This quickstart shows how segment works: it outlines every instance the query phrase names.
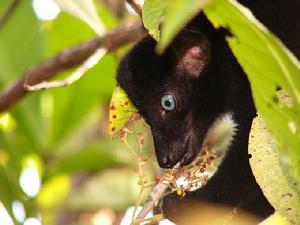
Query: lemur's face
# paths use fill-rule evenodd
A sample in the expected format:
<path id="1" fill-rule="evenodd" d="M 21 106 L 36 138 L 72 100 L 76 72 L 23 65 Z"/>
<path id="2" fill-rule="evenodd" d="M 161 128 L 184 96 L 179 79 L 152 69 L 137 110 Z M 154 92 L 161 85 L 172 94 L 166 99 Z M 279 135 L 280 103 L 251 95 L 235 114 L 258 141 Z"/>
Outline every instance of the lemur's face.
<path id="1" fill-rule="evenodd" d="M 223 120 L 219 118 L 231 118 L 224 106 L 222 85 L 217 81 L 215 73 L 209 71 L 209 65 L 211 60 L 210 45 L 208 41 L 204 36 L 197 34 L 189 33 L 186 40 L 186 34 L 179 36 L 163 55 L 159 56 L 155 54 L 155 42 L 152 38 L 147 37 L 138 44 L 121 62 L 117 77 L 119 83 L 151 128 L 154 142 L 157 159 L 160 166 L 164 168 L 170 168 L 179 162 L 183 165 L 189 164 L 198 154 L 205 144 L 213 140 L 213 138 L 207 137 L 216 135 L 214 130 Z"/>

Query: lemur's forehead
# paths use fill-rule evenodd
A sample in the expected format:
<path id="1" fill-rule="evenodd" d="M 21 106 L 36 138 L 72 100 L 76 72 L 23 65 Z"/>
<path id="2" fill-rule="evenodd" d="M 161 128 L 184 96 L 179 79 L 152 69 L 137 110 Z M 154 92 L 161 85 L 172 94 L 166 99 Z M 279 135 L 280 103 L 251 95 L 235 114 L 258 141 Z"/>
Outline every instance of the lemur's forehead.
<path id="1" fill-rule="evenodd" d="M 139 46 L 132 51 L 132 55 L 131 59 L 133 59 L 128 63 L 132 64 L 140 69 L 140 72 L 147 71 L 155 69 L 160 70 L 165 70 L 170 67 L 174 66 L 175 60 L 175 58 L 170 49 L 167 49 L 163 54 L 159 55 L 155 50 L 155 43 L 149 41 L 145 43 L 148 46 L 145 48 L 139 48 Z M 139 58 L 138 60 L 136 59 Z"/>

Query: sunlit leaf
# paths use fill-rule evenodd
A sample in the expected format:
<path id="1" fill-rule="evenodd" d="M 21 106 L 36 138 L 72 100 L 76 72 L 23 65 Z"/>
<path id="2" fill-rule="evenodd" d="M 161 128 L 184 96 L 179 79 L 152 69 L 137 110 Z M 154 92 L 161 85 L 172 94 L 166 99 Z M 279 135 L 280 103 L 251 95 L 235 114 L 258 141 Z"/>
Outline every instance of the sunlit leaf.
<path id="1" fill-rule="evenodd" d="M 46 182 L 43 186 L 37 198 L 37 202 L 40 207 L 45 208 L 49 208 L 53 207 L 58 206 L 64 202 L 70 190 L 71 184 L 71 177 L 65 174 L 61 174 L 59 175 L 54 177 Z"/>
<path id="2" fill-rule="evenodd" d="M 290 225 L 277 213 L 276 213 L 272 215 L 263 221 L 264 222 L 259 223 L 259 225 Z"/>
<path id="3" fill-rule="evenodd" d="M 152 37 L 158 41 L 159 41 L 160 35 L 159 24 L 160 26 L 161 18 L 167 5 L 167 1 L 155 0 L 145 0 L 143 7 L 142 15 L 144 27 L 148 29 L 149 33 Z"/>
<path id="4" fill-rule="evenodd" d="M 79 190 L 73 192 L 69 199 L 68 204 L 69 207 L 79 210 L 86 208 L 92 209 L 93 210 L 105 207 L 114 208 L 112 209 L 122 210 L 130 205 L 133 205 L 138 197 L 139 187 L 137 184 L 137 174 L 131 169 L 110 169 L 102 172 L 91 179 Z"/>
<path id="5" fill-rule="evenodd" d="M 96 8 L 94 4 L 93 0 L 56 0 L 54 1 L 58 4 L 61 9 L 80 19 L 88 24 L 99 36 L 103 36 L 105 31 L 105 28 L 98 16 Z"/>
<path id="6" fill-rule="evenodd" d="M 43 129 L 41 129 L 39 106 L 39 92 L 24 99 L 11 109 L 6 115 L 10 116 L 1 120 L 0 139 L 0 200 L 10 214 L 16 224 L 19 224 L 12 213 L 12 203 L 17 200 L 23 203 L 26 209 L 26 213 L 31 214 L 33 212 L 28 199 L 24 198 L 24 194 L 21 189 L 19 183 L 19 179 L 22 157 L 29 152 L 37 152 L 43 150 Z M 40 61 L 42 54 L 44 39 L 44 35 L 40 28 L 40 24 L 33 11 L 32 5 L 32 1 L 20 1 L 18 5 L 5 24 L 0 28 L 0 89 L 3 89 L 17 79 L 31 66 Z M 11 0 L 2 0 L 0 4 L 1 17 L 11 3 Z M 0 223 L 2 222 L 0 217 Z"/>
<path id="7" fill-rule="evenodd" d="M 13 220 L 16 224 L 19 224 L 16 219 L 14 213 L 13 215 L 12 206 L 13 201 L 17 199 L 22 201 L 24 204 L 24 201 L 21 189 L 18 185 L 18 178 L 14 172 L 7 167 L 3 167 L 0 163 L 0 199 L 7 211 L 10 215 Z"/>
<path id="8" fill-rule="evenodd" d="M 176 35 L 193 17 L 199 13 L 202 8 L 212 0 L 173 0 L 169 2 L 167 7 L 161 32 L 161 38 L 159 42 L 157 48 L 158 52 L 162 52 L 170 43 Z M 160 4 L 166 4 L 162 1 L 161 1 Z"/>
<path id="9" fill-rule="evenodd" d="M 133 115 L 137 111 L 130 101 L 126 93 L 118 86 L 116 86 L 111 99 L 109 113 L 109 135 L 113 135 L 125 126 L 125 125 L 128 121 Z"/>
<path id="10" fill-rule="evenodd" d="M 25 1 L 20 3 L 5 25 L 6 26 L 1 27 L 0 34 L 0 88 L 2 89 L 5 84 L 12 81 L 18 77 L 30 66 L 38 62 L 40 56 L 42 52 L 43 42 L 43 33 L 39 28 L 39 23 L 35 15 L 30 1 Z M 1 12 L 6 10 L 11 1 L 9 0 L 1 0 L 0 9 Z"/>
<path id="11" fill-rule="evenodd" d="M 117 143 L 107 139 L 102 139 L 94 143 L 92 143 L 84 146 L 80 149 L 76 150 L 74 153 L 66 154 L 55 161 L 49 169 L 47 174 L 45 175 L 45 179 L 56 175 L 62 173 L 74 174 L 79 172 L 83 172 L 98 171 L 105 168 L 112 167 L 128 165 L 131 163 L 130 158 L 126 157 L 126 155 L 122 154 L 120 150 L 124 149 L 120 149 L 120 145 Z"/>
<path id="12" fill-rule="evenodd" d="M 282 164 L 278 150 L 278 147 L 271 135 L 267 130 L 263 122 L 260 117 L 256 117 L 253 122 L 249 142 L 249 155 L 251 153 L 250 164 L 256 180 L 262 189 L 264 194 L 279 214 L 283 216 L 290 224 L 299 224 L 300 218 L 300 199 L 299 190 L 297 190 L 297 183 L 289 178 L 285 168 Z"/>
<path id="13" fill-rule="evenodd" d="M 107 101 L 110 97 L 115 85 L 115 72 L 117 65 L 117 60 L 115 56 L 110 54 L 102 58 L 100 62 L 85 74 L 82 78 L 72 85 L 66 88 L 49 89 L 47 92 L 50 96 L 44 104 L 49 104 L 52 111 L 45 122 L 49 124 L 46 130 L 49 132 L 49 137 L 45 138 L 51 140 L 51 144 L 56 146 L 71 138 L 75 131 L 83 125 L 83 121 L 91 112 L 91 110 L 97 108 L 99 112 L 98 117 L 101 117 L 101 102 Z M 47 28 L 48 33 L 47 54 L 50 56 L 63 49 L 67 46 L 70 47 L 93 37 L 94 35 L 92 31 L 81 21 L 65 13 L 61 13 Z M 74 33 L 74 27 L 80 30 L 80 32 Z M 63 74 L 68 76 L 71 71 L 68 71 Z"/>
<path id="14" fill-rule="evenodd" d="M 0 31 L 0 88 L 2 89 L 11 82 L 12 82 L 19 77 L 31 66 L 38 62 L 41 58 L 43 45 L 44 36 L 40 29 L 38 20 L 35 15 L 30 1 L 22 1 L 18 6 L 5 25 Z M 17 136 L 22 137 L 26 143 L 26 147 L 29 147 L 30 151 L 42 150 L 42 136 L 38 101 L 39 93 L 28 97 L 13 108 L 10 115 L 12 116 L 15 122 L 14 137 L 13 145 L 15 145 Z M 0 11 L 4 11 L 3 6 L 8 5 L 4 3 L 11 1 L 6 0 L 0 3 Z M 14 151 L 16 149 L 10 149 L 10 151 Z M 0 146 L 2 141 L 0 139 Z"/>
<path id="15" fill-rule="evenodd" d="M 300 140 L 300 123 L 300 66 L 298 61 L 286 47 L 260 23 L 254 17 L 250 11 L 235 1 L 233 0 L 215 0 L 204 8 L 204 12 L 216 27 L 228 27 L 233 35 L 226 39 L 238 60 L 247 74 L 251 84 L 252 91 L 256 106 L 271 133 L 275 137 L 278 144 L 278 149 L 284 153 L 286 159 L 284 162 L 290 169 L 291 174 L 300 184 L 300 150 L 299 146 Z M 276 90 L 280 87 L 288 93 L 291 98 L 292 106 L 287 106 L 277 101 Z"/>
<path id="16" fill-rule="evenodd" d="M 16 124 L 14 119 L 11 115 L 10 113 L 4 113 L 0 114 L 0 129 L 1 129 L 5 132 L 9 132 L 13 130 L 15 128 Z"/>

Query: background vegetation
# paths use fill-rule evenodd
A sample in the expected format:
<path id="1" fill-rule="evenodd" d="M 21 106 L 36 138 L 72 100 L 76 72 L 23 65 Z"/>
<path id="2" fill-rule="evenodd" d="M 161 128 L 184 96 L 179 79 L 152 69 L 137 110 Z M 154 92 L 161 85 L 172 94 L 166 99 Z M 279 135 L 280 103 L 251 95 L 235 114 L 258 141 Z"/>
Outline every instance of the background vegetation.
<path id="1" fill-rule="evenodd" d="M 96 23 L 87 19 L 90 11 L 84 12 L 84 7 L 71 11 L 71 15 L 56 9 L 51 16 L 45 17 L 53 8 L 44 1 L 38 0 L 2 0 L 0 4 L 0 61 L 0 110 L 0 224 L 38 224 L 38 220 L 45 224 L 104 224 L 105 219 L 113 220 L 112 224 L 118 224 L 122 213 L 128 206 L 135 204 L 138 193 L 136 166 L 131 154 L 120 141 L 111 141 L 108 135 L 108 115 L 110 98 L 115 86 L 115 74 L 118 61 L 130 46 L 124 44 L 136 40 L 143 35 L 143 31 L 137 27 L 139 16 L 131 14 L 123 1 L 111 0 L 95 0 L 92 7 L 108 30 L 128 24 L 136 26 L 135 33 L 125 29 L 123 33 L 132 36 L 124 38 L 121 32 L 106 33 L 99 39 L 95 39 L 95 32 L 101 35 Z M 292 224 L 300 224 L 300 187 L 300 160 L 299 156 L 300 130 L 300 90 L 299 63 L 277 39 L 246 13 L 243 8 L 234 1 L 228 0 L 202 1 L 198 0 L 175 0 L 171 3 L 167 1 L 146 0 L 142 15 L 144 24 L 154 38 L 160 41 L 158 45 L 158 52 L 162 51 L 182 27 L 203 8 L 204 12 L 216 27 L 222 26 L 230 28 L 233 35 L 228 41 L 239 61 L 248 74 L 257 107 L 270 132 L 264 138 L 251 146 L 253 157 L 274 164 L 260 165 L 251 163 L 255 175 L 268 198 L 279 213 Z M 19 100 L 24 94 L 22 75 L 34 84 L 59 73 L 54 79 L 64 79 L 100 45 L 104 45 L 110 52 L 80 79 L 69 87 L 34 92 Z M 293 200 L 286 200 L 281 194 L 293 193 Z M 279 95 L 275 92 L 278 85 L 283 88 L 284 93 Z M 272 168 L 275 172 L 265 176 L 265 170 Z M 12 86 L 17 79 L 21 79 L 21 85 Z M 162 16 L 165 22 L 159 31 L 159 26 Z M 42 77 L 38 80 L 30 79 L 37 74 Z M 265 149 L 269 149 L 269 154 L 262 154 Z M 6 211 L 10 216 L 4 217 Z M 12 221 L 3 220 L 10 217 Z M 65 53 L 57 56 L 61 52 Z"/>
<path id="2" fill-rule="evenodd" d="M 23 223 L 28 218 L 37 218 L 42 220 L 43 224 L 99 224 L 95 217 L 103 214 L 118 221 L 119 213 L 136 201 L 138 188 L 134 162 L 125 146 L 118 141 L 112 141 L 108 134 L 108 108 L 110 99 L 115 83 L 115 74 L 118 61 L 129 46 L 124 46 L 120 49 L 107 55 L 81 79 L 73 85 L 67 88 L 51 89 L 44 91 L 32 93 L 8 110 L 1 113 L 0 120 L 0 224 L 6 224 L 7 220 L 3 216 L 4 206 L 16 224 Z M 37 65 L 65 49 L 70 48 L 95 37 L 95 33 L 90 27 L 80 20 L 62 11 L 55 17 L 55 12 L 51 13 L 52 7 L 47 5 L 47 1 L 18 1 L 17 5 L 7 20 L 0 27 L 0 89 L 4 90 L 32 66 Z M 124 5 L 124 1 L 94 1 L 102 21 L 108 29 L 124 24 L 131 24 L 136 23 L 136 16 L 129 14 Z M 0 4 L 0 15 L 4 15 L 13 1 L 9 0 L 3 0 Z M 68 69 L 58 74 L 55 79 L 62 79 L 71 73 L 74 69 Z"/>

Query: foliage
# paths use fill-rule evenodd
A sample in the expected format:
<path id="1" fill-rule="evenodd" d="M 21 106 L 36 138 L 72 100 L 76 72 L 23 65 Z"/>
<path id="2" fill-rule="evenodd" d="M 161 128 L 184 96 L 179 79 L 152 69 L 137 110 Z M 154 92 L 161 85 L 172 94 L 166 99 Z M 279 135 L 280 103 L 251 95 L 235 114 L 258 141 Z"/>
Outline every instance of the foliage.
<path id="1" fill-rule="evenodd" d="M 121 210 L 141 200 L 134 176 L 132 157 L 121 143 L 109 141 L 107 126 L 119 132 L 135 110 L 119 87 L 115 88 L 114 76 L 119 58 L 124 52 L 118 50 L 107 55 L 80 80 L 69 87 L 30 94 L 11 109 L 0 114 L 0 210 L 2 203 L 16 224 L 24 223 L 24 218 L 19 219 L 13 211 L 16 201 L 21 202 L 25 209 L 27 218 L 41 216 L 44 224 L 59 224 L 61 215 L 93 213 L 103 207 Z M 258 182 L 278 213 L 265 224 L 285 224 L 281 217 L 299 225 L 300 189 L 293 184 L 293 180 L 300 184 L 300 162 L 299 154 L 300 132 L 300 92 L 299 63 L 284 45 L 261 24 L 242 6 L 232 0 L 179 0 L 167 1 L 145 0 L 142 14 L 144 25 L 156 40 L 160 40 L 157 47 L 158 52 L 162 52 L 184 25 L 188 23 L 201 9 L 215 26 L 228 28 L 232 34 L 227 40 L 237 58 L 249 77 L 256 105 L 268 129 L 262 135 L 256 131 L 255 124 L 252 133 L 256 136 L 249 145 L 252 156 L 251 165 Z M 21 1 L 9 19 L 0 30 L 0 85 L 2 89 L 18 78 L 27 69 L 62 50 L 94 37 L 95 32 L 101 37 L 105 28 L 118 26 L 123 19 L 131 19 L 123 6 L 123 16 L 100 1 L 74 1 L 56 0 L 64 10 L 72 15 L 61 12 L 58 17 L 51 21 L 40 21 L 35 15 L 30 1 Z M 36 183 L 42 186 L 33 195 L 29 195 L 21 184 L 21 179 L 27 171 L 34 171 L 37 178 Z M 117 110 L 108 117 L 109 99 L 113 92 L 112 106 L 129 103 L 127 110 Z M 288 94 L 291 100 L 282 101 L 276 92 L 278 85 Z M 0 5 L 0 16 L 4 13 L 11 1 L 4 0 Z M 134 157 L 140 167 L 144 163 L 142 154 L 135 152 Z M 135 147 L 140 145 L 142 137 L 138 131 L 132 138 L 138 142 Z M 91 220 L 78 220 L 73 223 L 92 224 Z M 144 185 L 144 177 L 139 169 L 138 174 L 140 183 Z M 57 75 L 63 77 L 70 75 L 71 70 Z M 271 167 L 274 172 L 267 175 L 264 171 Z M 257 160 L 271 163 L 253 163 Z M 262 146 L 254 143 L 271 143 Z M 270 132 L 275 141 L 270 139 Z M 119 120 L 114 120 L 115 115 Z"/>
<path id="2" fill-rule="evenodd" d="M 75 1 L 63 0 L 55 0 L 55 1 L 62 10 L 69 13 L 74 16 L 86 22 L 99 36 L 103 36 L 105 30 L 104 26 L 100 20 L 98 14 L 97 16 L 97 11 L 95 6 L 92 0 L 79 0 Z"/>
<path id="3" fill-rule="evenodd" d="M 286 220 L 291 224 L 296 224 L 300 219 L 300 202 L 299 191 L 296 187 L 296 182 L 292 180 L 287 176 L 285 168 L 281 164 L 276 143 L 269 132 L 266 129 L 265 125 L 260 117 L 256 117 L 253 122 L 249 143 L 249 152 L 251 155 L 250 163 L 252 170 L 256 177 L 257 182 L 260 184 L 265 195 L 280 215 L 283 215 Z"/>
<path id="4" fill-rule="evenodd" d="M 159 25 L 162 18 L 161 17 L 164 13 L 167 1 L 151 0 L 147 0 L 144 2 L 142 14 L 143 22 L 144 26 L 148 29 L 149 33 L 155 40 L 159 41 L 160 34 Z"/>
<path id="5" fill-rule="evenodd" d="M 300 189 L 293 183 L 300 184 L 300 164 L 299 151 L 300 135 L 298 127 L 300 126 L 299 114 L 300 114 L 299 94 L 300 80 L 300 68 L 299 63 L 289 50 L 273 35 L 261 24 L 257 21 L 249 11 L 235 1 L 231 0 L 197 1 L 198 5 L 193 1 L 186 1 L 176 0 L 166 6 L 165 20 L 162 25 L 160 41 L 158 44 L 158 52 L 161 52 L 167 46 L 182 27 L 190 21 L 193 16 L 199 12 L 201 8 L 216 28 L 221 26 L 229 29 L 232 35 L 227 40 L 233 52 L 249 77 L 256 106 L 276 141 L 277 148 L 272 148 L 273 154 L 280 154 L 281 161 L 272 169 L 287 172 L 286 176 L 278 177 L 276 181 L 272 181 L 272 176 L 262 176 L 270 165 L 265 164 L 259 167 L 253 162 L 254 174 L 262 188 L 273 205 L 279 212 L 283 216 L 295 225 L 300 223 L 299 214 L 299 197 Z M 283 185 L 278 188 L 282 191 L 286 188 L 295 194 L 293 201 L 284 202 L 280 201 L 281 197 L 279 192 L 275 193 L 274 189 L 271 196 L 269 191 L 276 186 L 278 182 Z M 261 152 L 267 151 L 267 146 L 257 146 L 253 147 L 257 150 L 252 152 L 253 155 L 263 161 L 270 162 L 270 156 Z M 279 87 L 287 92 L 291 99 L 289 104 L 283 101 L 279 101 L 276 92 Z M 257 139 L 253 142 L 258 143 L 268 140 L 261 140 L 256 131 Z M 151 17 L 143 19 L 145 21 L 149 20 L 158 21 Z M 152 26 L 151 29 L 157 29 L 158 26 Z M 150 30 L 150 34 L 158 31 Z"/>
<path id="6" fill-rule="evenodd" d="M 128 98 L 128 97 L 124 91 L 118 86 L 116 86 L 113 92 L 112 97 L 110 102 L 109 113 L 109 131 L 110 135 L 114 135 L 115 134 L 123 128 L 130 119 L 137 111 Z"/>
<path id="7" fill-rule="evenodd" d="M 119 56 L 117 52 L 107 55 L 79 81 L 68 88 L 54 89 L 31 94 L 8 111 L 0 114 L 0 207 L 4 206 L 16 224 L 23 223 L 24 218 L 16 218 L 13 212 L 13 204 L 17 199 L 24 205 L 27 218 L 41 216 L 44 224 L 59 224 L 59 217 L 62 212 L 66 215 L 70 215 L 75 212 L 82 203 L 77 201 L 69 201 L 75 197 L 82 199 L 87 187 L 85 183 L 89 182 L 95 187 L 105 186 L 112 176 L 116 178 L 133 170 L 133 163 L 128 153 L 121 144 L 110 140 L 106 130 L 108 122 L 108 103 L 115 84 L 115 72 Z M 80 20 L 62 12 L 52 21 L 42 21 L 37 18 L 33 10 L 32 1 L 21 1 L 0 32 L 0 86 L 2 90 L 30 67 L 66 48 L 74 46 L 95 36 L 93 30 Z M 134 186 L 134 173 L 132 172 L 132 180 L 128 190 L 131 194 L 124 198 L 124 192 L 113 193 L 111 188 L 107 189 L 106 196 L 114 195 L 116 200 L 113 202 L 107 199 L 105 204 L 94 204 L 99 200 L 90 195 L 86 197 L 87 204 L 80 208 L 79 214 L 96 211 L 102 207 L 109 207 L 121 209 L 134 203 L 138 191 Z M 29 196 L 20 183 L 20 179 L 29 165 L 24 162 L 30 160 L 34 170 L 38 172 L 38 181 L 33 185 L 42 184 L 38 195 Z M 101 21 L 108 27 L 117 26 L 120 22 L 112 10 L 103 4 L 97 3 L 92 9 L 101 13 Z M 0 6 L 0 16 L 5 11 L 11 1 L 5 0 Z M 87 181 L 81 185 L 74 186 L 73 182 L 82 177 Z M 64 77 L 73 71 L 67 71 L 57 76 Z M 27 183 L 32 183 L 33 177 L 28 178 Z M 115 174 L 111 175 L 111 169 L 115 169 Z M 125 180 L 119 179 L 123 187 Z M 103 179 L 95 179 L 101 174 Z M 78 223 L 91 223 L 85 220 Z"/>

